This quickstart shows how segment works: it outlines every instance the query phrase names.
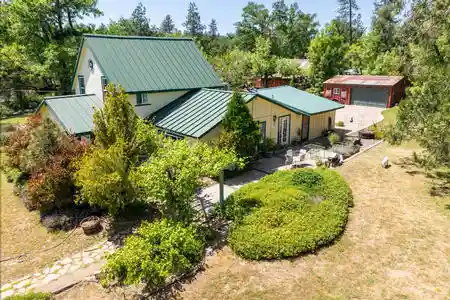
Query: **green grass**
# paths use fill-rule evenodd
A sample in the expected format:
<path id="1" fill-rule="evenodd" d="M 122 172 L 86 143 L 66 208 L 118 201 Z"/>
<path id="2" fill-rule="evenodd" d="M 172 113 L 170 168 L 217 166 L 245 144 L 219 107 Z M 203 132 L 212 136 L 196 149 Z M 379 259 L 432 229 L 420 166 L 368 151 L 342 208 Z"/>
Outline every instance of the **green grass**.
<path id="1" fill-rule="evenodd" d="M 5 300 L 50 300 L 51 298 L 51 294 L 49 293 L 35 293 L 31 292 L 23 295 L 18 295 L 6 297 Z"/>
<path id="2" fill-rule="evenodd" d="M 13 131 L 15 126 L 25 123 L 27 118 L 31 115 L 27 114 L 24 114 L 26 115 L 22 115 L 4 119 L 0 119 L 0 131 L 1 133 L 5 133 Z"/>
<path id="3" fill-rule="evenodd" d="M 386 110 L 383 111 L 382 114 L 384 118 L 382 122 L 384 126 L 385 125 L 393 125 L 395 122 L 399 108 L 397 105 L 396 107 L 390 108 Z"/>
<path id="4" fill-rule="evenodd" d="M 336 172 L 326 169 L 317 169 L 313 171 L 309 169 L 302 169 L 294 171 L 280 171 L 265 177 L 259 182 L 246 185 L 229 197 L 223 212 L 227 218 L 233 220 L 229 240 L 230 245 L 235 253 L 245 258 L 258 260 L 263 259 L 273 259 L 296 256 L 304 252 L 310 252 L 334 240 L 343 230 L 347 221 L 348 213 L 348 208 L 352 200 L 351 190 L 341 176 Z"/>

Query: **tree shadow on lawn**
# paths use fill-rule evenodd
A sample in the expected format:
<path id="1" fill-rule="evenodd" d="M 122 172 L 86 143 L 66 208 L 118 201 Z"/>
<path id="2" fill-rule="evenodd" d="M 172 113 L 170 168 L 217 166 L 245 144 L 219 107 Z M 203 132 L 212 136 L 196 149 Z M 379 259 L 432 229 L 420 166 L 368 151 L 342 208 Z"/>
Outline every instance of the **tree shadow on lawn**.
<path id="1" fill-rule="evenodd" d="M 424 168 L 420 161 L 414 156 L 401 158 L 397 161 L 392 163 L 399 166 L 403 169 L 405 169 L 405 172 L 411 176 L 421 175 L 425 177 L 431 185 L 429 191 L 430 195 L 434 197 L 442 197 L 442 198 L 450 196 L 450 169 L 436 169 L 428 170 Z"/>

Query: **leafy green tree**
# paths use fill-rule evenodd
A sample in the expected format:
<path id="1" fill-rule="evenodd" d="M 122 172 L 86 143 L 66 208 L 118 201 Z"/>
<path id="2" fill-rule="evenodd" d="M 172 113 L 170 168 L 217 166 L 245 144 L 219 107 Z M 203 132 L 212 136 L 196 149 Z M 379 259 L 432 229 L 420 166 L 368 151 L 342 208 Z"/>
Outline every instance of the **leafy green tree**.
<path id="1" fill-rule="evenodd" d="M 310 42 L 317 32 L 318 22 L 315 20 L 316 16 L 315 14 L 308 14 L 301 11 L 296 2 L 292 3 L 289 8 L 285 5 L 284 0 L 277 0 L 273 5 L 273 9 L 271 17 L 275 27 L 275 38 L 277 41 L 275 44 L 275 53 L 280 56 L 291 58 L 298 58 L 305 57 Z"/>
<path id="2" fill-rule="evenodd" d="M 165 139 L 160 148 L 151 156 L 150 160 L 139 167 L 135 177 L 134 181 L 139 183 L 141 194 L 141 198 L 150 203 L 154 203 L 165 217 L 189 223 L 196 217 L 197 213 L 195 206 L 198 200 L 195 198 L 197 188 L 201 185 L 201 178 L 205 176 L 214 177 L 218 176 L 220 171 L 226 167 L 235 164 L 237 168 L 241 166 L 240 160 L 236 156 L 232 149 L 220 149 L 208 145 L 204 143 L 197 143 L 193 144 L 185 140 L 179 140 Z"/>
<path id="3" fill-rule="evenodd" d="M 253 75 L 263 78 L 264 87 L 267 87 L 268 83 L 268 77 L 274 74 L 276 65 L 276 58 L 271 53 L 271 41 L 263 37 L 258 37 L 256 40 L 256 47 L 255 51 L 251 54 L 251 63 Z"/>
<path id="4" fill-rule="evenodd" d="M 62 94 L 70 92 L 70 84 L 79 42 L 78 38 L 87 27 L 78 24 L 78 20 L 88 16 L 97 16 L 102 13 L 96 8 L 97 0 L 78 0 L 70 1 L 52 0 L 38 1 L 17 0 L 13 1 L 3 1 L 0 6 L 0 38 L 2 45 L 17 45 L 22 48 L 20 55 L 27 59 L 27 63 L 23 66 L 30 66 L 34 71 L 29 74 L 39 74 L 27 89 L 57 90 Z M 10 84 L 5 90 L 16 90 L 18 85 Z"/>
<path id="5" fill-rule="evenodd" d="M 356 2 L 356 0 L 338 0 L 338 14 L 337 18 L 342 22 L 337 23 L 342 27 L 346 41 L 351 44 L 358 39 L 364 33 L 364 29 L 360 13 L 358 13 L 359 7 Z"/>
<path id="6" fill-rule="evenodd" d="M 247 85 L 247 84 L 251 79 L 252 70 L 251 61 L 251 53 L 247 52 L 235 48 L 218 57 L 213 58 L 211 62 L 215 68 L 216 72 L 220 75 L 221 79 L 232 87 L 235 88 L 241 88 Z"/>
<path id="7" fill-rule="evenodd" d="M 234 148 L 239 156 L 244 159 L 251 159 L 256 153 L 258 145 L 261 139 L 258 124 L 253 119 L 241 93 L 237 92 L 234 92 L 228 106 L 227 112 L 222 122 L 225 131 L 230 135 L 234 145 Z"/>
<path id="8" fill-rule="evenodd" d="M 254 2 L 249 2 L 247 6 L 243 8 L 242 16 L 242 20 L 236 23 L 235 22 L 236 30 L 236 37 L 237 43 L 242 50 L 251 51 L 256 47 L 256 41 L 257 37 L 262 36 L 269 37 L 271 32 L 271 20 L 269 10 L 265 8 L 263 4 L 258 4 Z"/>
<path id="9" fill-rule="evenodd" d="M 191 2 L 190 1 L 187 15 L 186 20 L 183 24 L 186 30 L 185 29 L 185 34 L 192 36 L 202 36 L 205 29 L 205 26 L 201 23 L 200 12 L 199 14 L 198 8 L 195 2 Z"/>
<path id="10" fill-rule="evenodd" d="M 175 32 L 175 25 L 170 14 L 167 14 L 161 24 L 160 28 L 160 32 L 166 34 L 171 34 Z"/>
<path id="11" fill-rule="evenodd" d="M 388 136 L 391 142 L 399 143 L 405 140 L 414 139 L 428 151 L 424 162 L 429 166 L 437 166 L 442 165 L 450 167 L 450 104 L 448 79 L 450 75 L 449 67 L 450 61 L 450 22 L 447 11 L 443 8 L 448 6 L 448 0 L 437 0 L 430 3 L 425 1 L 418 1 L 413 3 L 408 14 L 409 18 L 405 20 L 399 31 L 399 39 L 402 43 L 397 47 L 402 54 L 405 65 L 405 72 L 414 85 L 408 91 L 408 95 L 405 101 L 401 102 L 395 125 L 389 132 Z"/>
<path id="12" fill-rule="evenodd" d="M 312 92 L 319 94 L 323 91 L 323 82 L 328 79 L 339 73 L 343 70 L 345 61 L 344 59 L 347 47 L 343 36 L 338 34 L 334 23 L 333 23 L 320 32 L 312 41 L 308 53 L 308 57 L 310 64 L 310 74 L 314 88 Z"/>

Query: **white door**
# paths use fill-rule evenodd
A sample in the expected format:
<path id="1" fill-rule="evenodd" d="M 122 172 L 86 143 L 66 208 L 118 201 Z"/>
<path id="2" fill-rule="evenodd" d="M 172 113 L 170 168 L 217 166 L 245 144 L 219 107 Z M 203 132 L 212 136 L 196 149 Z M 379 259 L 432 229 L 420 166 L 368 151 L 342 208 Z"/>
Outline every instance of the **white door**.
<path id="1" fill-rule="evenodd" d="M 287 116 L 279 117 L 278 122 L 278 143 L 282 145 L 286 145 L 289 144 L 290 134 L 290 115 Z"/>

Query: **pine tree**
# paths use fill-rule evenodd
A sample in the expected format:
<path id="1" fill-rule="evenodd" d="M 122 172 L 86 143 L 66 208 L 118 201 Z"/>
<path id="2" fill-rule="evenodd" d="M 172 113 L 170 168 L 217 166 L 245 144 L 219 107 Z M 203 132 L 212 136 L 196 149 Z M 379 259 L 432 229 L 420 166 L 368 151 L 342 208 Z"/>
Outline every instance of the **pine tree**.
<path id="1" fill-rule="evenodd" d="M 202 35 L 205 28 L 205 27 L 201 22 L 200 14 L 198 10 L 198 8 L 195 2 L 190 2 L 189 5 L 188 12 L 185 23 L 182 24 L 185 28 L 185 34 L 193 36 L 200 36 Z"/>
<path id="2" fill-rule="evenodd" d="M 247 106 L 245 103 L 241 93 L 234 91 L 229 103 L 227 112 L 222 122 L 225 131 L 231 138 L 236 151 L 240 157 L 245 158 L 253 157 L 255 154 L 256 148 L 261 138 L 258 125 L 253 119 Z"/>
<path id="3" fill-rule="evenodd" d="M 149 18 L 146 17 L 146 9 L 144 5 L 140 2 L 139 2 L 137 6 L 132 13 L 131 18 L 131 20 L 134 26 L 135 34 L 141 36 L 145 36 L 152 35 L 152 30 L 151 30 Z"/>
<path id="4" fill-rule="evenodd" d="M 358 13 L 359 7 L 356 2 L 356 0 L 338 0 L 338 6 L 339 4 L 338 13 L 338 18 L 345 26 L 344 30 L 347 42 L 350 44 L 361 36 L 364 31 L 364 29 L 361 18 L 361 14 Z"/>
<path id="5" fill-rule="evenodd" d="M 167 14 L 161 24 L 160 31 L 161 32 L 166 34 L 170 34 L 174 33 L 175 29 L 175 25 L 170 14 Z"/>
<path id="6" fill-rule="evenodd" d="M 208 27 L 209 27 L 209 29 L 208 34 L 212 37 L 217 37 L 219 33 L 218 32 L 217 23 L 215 19 L 212 19 Z"/>

